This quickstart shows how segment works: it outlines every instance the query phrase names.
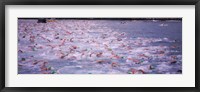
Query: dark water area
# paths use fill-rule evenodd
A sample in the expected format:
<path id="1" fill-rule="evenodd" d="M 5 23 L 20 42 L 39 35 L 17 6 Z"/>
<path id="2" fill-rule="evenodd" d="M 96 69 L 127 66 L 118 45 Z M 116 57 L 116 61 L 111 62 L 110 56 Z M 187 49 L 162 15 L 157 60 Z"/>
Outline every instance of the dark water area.
<path id="1" fill-rule="evenodd" d="M 176 49 L 179 55 L 180 54 L 182 53 L 182 21 L 180 20 L 167 20 L 163 21 L 155 20 L 124 20 L 126 21 L 122 20 L 99 20 L 101 21 L 99 24 L 99 28 L 105 27 L 105 26 L 113 29 L 119 32 L 124 32 L 126 33 L 128 38 L 132 38 L 132 39 L 140 37 L 143 38 L 153 38 L 157 39 L 162 38 L 167 38 L 167 40 L 171 40 L 171 42 L 167 41 L 161 41 L 149 44 L 152 46 L 159 46 L 157 45 L 167 46 L 176 45 L 177 47 Z"/>
<path id="2" fill-rule="evenodd" d="M 182 21 L 177 20 L 171 21 L 160 21 L 154 22 L 154 21 L 134 20 L 130 21 L 116 20 L 117 21 L 109 20 L 101 20 L 102 26 L 102 27 L 107 26 L 113 29 L 114 30 L 121 31 L 119 32 L 124 32 L 128 33 L 129 36 L 134 38 L 137 37 L 154 38 L 168 38 L 179 41 L 181 42 L 182 38 Z"/>

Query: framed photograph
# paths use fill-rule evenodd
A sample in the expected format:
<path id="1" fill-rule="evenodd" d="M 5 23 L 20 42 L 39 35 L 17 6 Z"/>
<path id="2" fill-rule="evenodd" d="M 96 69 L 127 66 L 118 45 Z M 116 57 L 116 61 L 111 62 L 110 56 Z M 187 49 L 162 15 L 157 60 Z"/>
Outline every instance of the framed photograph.
<path id="1" fill-rule="evenodd" d="M 117 91 L 168 91 L 190 92 L 199 91 L 199 76 L 198 45 L 199 25 L 200 17 L 199 19 L 200 4 L 199 0 L 135 0 L 131 1 L 125 0 L 122 1 L 118 0 L 83 0 L 47 0 L 36 1 L 14 0 L 1 1 L 1 16 L 0 20 L 1 30 L 1 67 L 0 74 L 1 91 L 5 92 L 30 91 Z"/>

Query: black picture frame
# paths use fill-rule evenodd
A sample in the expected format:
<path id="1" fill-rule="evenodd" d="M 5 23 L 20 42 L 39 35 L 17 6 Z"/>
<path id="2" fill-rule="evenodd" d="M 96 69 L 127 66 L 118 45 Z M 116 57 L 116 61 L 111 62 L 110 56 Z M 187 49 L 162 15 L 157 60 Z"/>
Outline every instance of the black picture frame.
<path id="1" fill-rule="evenodd" d="M 28 91 L 35 92 L 63 92 L 91 92 L 95 91 L 98 92 L 108 92 L 112 91 L 121 92 L 125 91 L 126 92 L 162 92 L 200 92 L 200 69 L 200 65 L 198 56 L 199 50 L 199 45 L 198 38 L 199 40 L 200 22 L 200 0 L 1 0 L 0 3 L 1 3 L 0 8 L 0 26 L 1 30 L 0 33 L 1 40 L 0 41 L 1 46 L 0 51 L 1 51 L 0 62 L 0 90 L 3 92 L 24 92 Z M 5 87 L 5 56 L 5 48 L 6 50 L 5 41 L 5 6 L 7 5 L 195 5 L 195 46 L 196 50 L 195 55 L 195 87 L 144 87 L 116 87 L 112 88 L 108 87 L 101 88 L 103 87 L 94 87 L 90 88 L 86 87 L 77 88 L 69 87 L 41 87 Z"/>

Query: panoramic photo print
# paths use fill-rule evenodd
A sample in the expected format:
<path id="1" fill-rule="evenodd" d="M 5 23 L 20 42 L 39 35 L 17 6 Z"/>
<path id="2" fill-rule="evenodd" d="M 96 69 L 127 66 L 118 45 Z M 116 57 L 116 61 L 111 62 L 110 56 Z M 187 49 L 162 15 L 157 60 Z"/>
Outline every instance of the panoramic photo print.
<path id="1" fill-rule="evenodd" d="M 18 18 L 18 74 L 182 74 L 182 18 Z"/>

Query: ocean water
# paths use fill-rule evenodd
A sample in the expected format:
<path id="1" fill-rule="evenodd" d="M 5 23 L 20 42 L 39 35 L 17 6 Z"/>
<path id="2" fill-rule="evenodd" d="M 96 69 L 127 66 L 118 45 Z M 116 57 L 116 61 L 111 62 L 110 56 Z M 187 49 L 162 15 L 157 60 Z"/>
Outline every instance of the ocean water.
<path id="1" fill-rule="evenodd" d="M 37 20 L 28 19 L 30 20 L 18 19 L 18 74 L 182 74 L 182 21 L 178 20 L 155 21 L 149 20 L 57 20 L 52 22 L 42 23 L 37 23 Z"/>

